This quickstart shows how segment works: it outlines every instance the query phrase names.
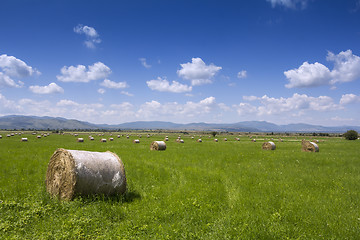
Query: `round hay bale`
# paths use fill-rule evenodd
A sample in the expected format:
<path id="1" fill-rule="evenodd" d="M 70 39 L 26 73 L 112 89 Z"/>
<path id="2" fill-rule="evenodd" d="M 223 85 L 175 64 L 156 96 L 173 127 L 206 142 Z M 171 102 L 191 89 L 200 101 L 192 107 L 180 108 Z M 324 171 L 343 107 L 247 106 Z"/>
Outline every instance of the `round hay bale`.
<path id="1" fill-rule="evenodd" d="M 7 134 L 7 137 L 11 137 L 11 135 L 9 134 Z"/>
<path id="2" fill-rule="evenodd" d="M 135 139 L 134 141 L 133 139 L 133 143 L 138 144 L 136 143 L 140 143 L 140 140 L 139 139 Z"/>
<path id="3" fill-rule="evenodd" d="M 90 137 L 89 140 L 93 141 L 94 139 L 94 137 Z"/>
<path id="4" fill-rule="evenodd" d="M 126 179 L 124 166 L 120 158 L 114 153 L 108 151 L 106 152 L 94 152 L 62 149 L 60 148 L 55 151 L 49 162 L 46 175 L 46 188 L 48 193 L 53 197 L 57 197 L 62 200 L 71 200 L 77 195 L 85 195 L 99 194 L 110 195 L 123 194 L 126 190 Z"/>
<path id="5" fill-rule="evenodd" d="M 227 138 L 224 138 L 224 141 L 227 141 Z"/>
<path id="6" fill-rule="evenodd" d="M 253 139 L 250 141 L 255 142 L 256 142 L 256 139 Z"/>
<path id="7" fill-rule="evenodd" d="M 23 142 L 27 142 L 28 140 L 28 138 L 21 138 L 22 143 Z"/>
<path id="8" fill-rule="evenodd" d="M 169 140 L 167 136 L 164 140 L 164 141 L 168 141 Z"/>
<path id="9" fill-rule="evenodd" d="M 107 139 L 102 138 L 101 140 L 100 138 L 100 142 L 107 142 Z"/>
<path id="10" fill-rule="evenodd" d="M 240 141 L 240 138 L 235 138 L 236 141 Z"/>
<path id="11" fill-rule="evenodd" d="M 77 138 L 77 142 L 84 142 L 84 139 L 82 138 Z"/>
<path id="12" fill-rule="evenodd" d="M 218 142 L 218 139 L 214 139 L 214 142 Z"/>
<path id="13" fill-rule="evenodd" d="M 120 138 L 120 135 L 117 135 L 117 138 Z"/>
<path id="14" fill-rule="evenodd" d="M 317 144 L 316 143 L 304 140 L 302 142 L 302 151 L 307 152 L 319 152 L 319 148 Z"/>
<path id="15" fill-rule="evenodd" d="M 2 139 L 2 135 L 0 135 L 0 139 Z"/>
<path id="16" fill-rule="evenodd" d="M 37 138 L 40 139 L 41 137 L 41 135 L 37 135 Z"/>
<path id="17" fill-rule="evenodd" d="M 202 142 L 202 139 L 198 139 L 197 142 Z"/>
<path id="18" fill-rule="evenodd" d="M 109 141 L 113 141 L 114 139 L 113 138 L 109 138 Z"/>
<path id="19" fill-rule="evenodd" d="M 153 141 L 150 146 L 150 150 L 154 150 L 158 151 L 162 150 L 166 150 L 166 143 L 163 141 Z"/>
<path id="20" fill-rule="evenodd" d="M 180 139 L 179 143 L 184 143 L 184 140 L 182 139 Z"/>
<path id="21" fill-rule="evenodd" d="M 264 142 L 262 146 L 262 149 L 267 150 L 275 150 L 276 148 L 276 146 L 274 142 L 270 141 L 266 142 Z"/>

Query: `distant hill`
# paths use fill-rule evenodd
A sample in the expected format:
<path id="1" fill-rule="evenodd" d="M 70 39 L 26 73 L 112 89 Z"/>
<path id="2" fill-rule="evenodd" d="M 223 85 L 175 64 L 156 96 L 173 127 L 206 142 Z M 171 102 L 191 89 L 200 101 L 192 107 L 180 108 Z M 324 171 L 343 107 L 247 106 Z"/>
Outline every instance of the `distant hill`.
<path id="1" fill-rule="evenodd" d="M 168 130 L 180 130 L 213 131 L 246 132 L 305 132 L 342 133 L 352 129 L 360 132 L 360 126 L 346 126 L 326 127 L 318 125 L 298 124 L 278 125 L 264 121 L 247 121 L 229 124 L 195 123 L 182 124 L 169 122 L 157 121 L 140 121 L 124 123 L 115 125 L 99 124 L 94 124 L 82 121 L 71 119 L 48 117 L 27 116 L 17 115 L 6 116 L 0 117 L 0 129 L 19 129 L 17 130 L 25 129 L 48 130 L 46 129 L 57 130 L 66 129 L 70 130 L 79 129 L 77 130 L 86 129 L 92 130 L 101 129 L 115 130 L 120 129 L 153 130 L 159 129 Z"/>

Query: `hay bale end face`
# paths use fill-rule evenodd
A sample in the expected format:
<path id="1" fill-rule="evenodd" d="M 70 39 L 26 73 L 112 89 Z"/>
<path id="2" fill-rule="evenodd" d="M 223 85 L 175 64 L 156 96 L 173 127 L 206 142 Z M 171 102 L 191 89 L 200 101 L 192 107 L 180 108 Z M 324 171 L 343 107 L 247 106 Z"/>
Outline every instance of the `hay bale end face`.
<path id="1" fill-rule="evenodd" d="M 126 191 L 126 179 L 124 166 L 120 158 L 115 153 L 109 152 L 93 152 L 61 149 L 57 149 L 52 156 L 49 162 L 46 175 L 46 188 L 48 193 L 53 197 L 57 197 L 62 200 L 71 200 L 77 195 L 83 195 L 83 196 L 95 194 L 113 195 L 122 194 Z"/>
<path id="2" fill-rule="evenodd" d="M 319 152 L 319 148 L 317 144 L 316 143 L 304 140 L 302 142 L 302 151 L 307 152 Z"/>
<path id="3" fill-rule="evenodd" d="M 267 150 L 275 150 L 276 148 L 276 146 L 274 142 L 270 141 L 268 142 L 264 142 L 262 146 L 262 149 Z"/>
<path id="4" fill-rule="evenodd" d="M 153 141 L 150 146 L 150 150 L 155 150 L 157 151 L 166 150 L 166 143 L 163 141 Z"/>

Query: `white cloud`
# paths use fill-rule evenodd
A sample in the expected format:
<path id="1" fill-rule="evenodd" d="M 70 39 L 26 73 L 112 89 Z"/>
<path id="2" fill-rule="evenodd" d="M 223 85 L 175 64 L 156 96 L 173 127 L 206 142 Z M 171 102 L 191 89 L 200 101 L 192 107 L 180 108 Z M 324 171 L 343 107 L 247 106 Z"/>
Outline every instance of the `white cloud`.
<path id="1" fill-rule="evenodd" d="M 265 1 L 270 2 L 273 8 L 277 6 L 278 5 L 288 8 L 295 9 L 297 8 L 304 9 L 308 6 L 307 5 L 308 0 L 267 0 Z"/>
<path id="2" fill-rule="evenodd" d="M 4 113 L 7 114 L 16 113 L 20 111 L 20 107 L 16 104 L 16 102 L 9 100 L 4 96 L 0 93 L 0 114 Z"/>
<path id="3" fill-rule="evenodd" d="M 151 65 L 147 64 L 146 59 L 147 58 L 139 58 L 139 60 L 144 67 L 148 69 L 151 68 Z"/>
<path id="4" fill-rule="evenodd" d="M 286 113 L 293 116 L 306 114 L 306 112 L 315 111 L 332 111 L 341 109 L 341 105 L 335 104 L 332 98 L 327 96 L 312 97 L 305 94 L 299 94 L 295 93 L 292 97 L 286 98 L 275 98 L 269 97 L 265 95 L 261 97 L 249 96 L 244 96 L 243 99 L 250 101 L 258 101 L 260 105 L 251 105 L 247 103 L 240 103 L 240 105 L 235 105 L 236 108 L 239 114 L 247 114 L 251 113 L 255 114 L 259 116 L 268 115 L 277 115 Z"/>
<path id="5" fill-rule="evenodd" d="M 57 78 L 59 81 L 66 82 L 84 82 L 86 83 L 95 80 L 103 79 L 107 77 L 111 72 L 111 69 L 107 66 L 101 62 L 97 62 L 92 65 L 88 65 L 88 70 L 84 65 L 72 66 L 69 67 L 65 66 L 61 69 L 61 74 L 63 75 L 58 75 Z"/>
<path id="6" fill-rule="evenodd" d="M 245 70 L 241 70 L 243 71 L 238 72 L 237 77 L 240 79 L 246 78 L 247 76 L 247 71 Z"/>
<path id="7" fill-rule="evenodd" d="M 340 100 L 340 104 L 343 105 L 355 103 L 360 103 L 360 96 L 358 96 L 354 94 L 346 94 L 342 95 L 342 96 Z"/>
<path id="8" fill-rule="evenodd" d="M 98 93 L 103 94 L 107 91 L 106 90 L 102 88 L 99 88 L 97 91 Z"/>
<path id="9" fill-rule="evenodd" d="M 331 75 L 330 70 L 325 66 L 317 62 L 313 64 L 309 64 L 308 62 L 304 62 L 298 69 L 289 70 L 284 72 L 284 74 L 288 79 L 291 83 L 284 85 L 288 88 L 292 88 L 296 87 L 300 88 L 309 87 L 313 87 L 318 86 L 325 85 L 329 84 L 329 79 L 330 81 Z"/>
<path id="10" fill-rule="evenodd" d="M 332 71 L 332 77 L 331 84 L 333 84 L 339 82 L 350 82 L 355 80 L 360 79 L 360 57 L 353 54 L 351 50 L 346 50 L 348 51 L 343 51 L 336 55 L 331 52 L 328 52 L 327 60 L 330 61 L 334 62 L 334 68 Z"/>
<path id="11" fill-rule="evenodd" d="M 154 90 L 162 92 L 170 92 L 177 93 L 190 92 L 192 91 L 192 87 L 187 85 L 182 84 L 178 83 L 180 82 L 172 81 L 172 84 L 171 84 L 165 79 L 159 77 L 155 80 L 151 80 L 146 82 L 148 86 L 151 90 Z"/>
<path id="12" fill-rule="evenodd" d="M 71 100 L 63 99 L 64 100 L 60 100 L 56 105 L 61 107 L 66 106 L 79 106 L 79 104 Z"/>
<path id="13" fill-rule="evenodd" d="M 126 91 L 121 91 L 121 94 L 131 97 L 135 96 L 134 95 Z"/>
<path id="14" fill-rule="evenodd" d="M 0 56 L 0 67 L 5 74 L 11 77 L 22 78 L 31 76 L 34 74 L 40 75 L 41 73 L 27 64 L 21 60 L 13 56 L 9 56 L 5 54 L 1 55 Z"/>
<path id="15" fill-rule="evenodd" d="M 45 86 L 40 86 L 34 85 L 36 86 L 30 86 L 29 89 L 31 91 L 34 93 L 39 94 L 47 94 L 60 93 L 64 93 L 64 89 L 59 86 L 55 83 L 50 83 L 49 85 Z"/>
<path id="16" fill-rule="evenodd" d="M 100 85 L 105 87 L 108 88 L 115 89 L 119 89 L 128 87 L 127 83 L 125 82 L 116 82 L 106 79 L 101 83 L 100 84 Z"/>
<path id="17" fill-rule="evenodd" d="M 80 24 L 73 28 L 75 33 L 81 34 L 85 34 L 86 38 L 86 39 L 84 42 L 84 43 L 88 48 L 92 48 L 92 49 L 96 48 L 96 44 L 100 43 L 101 41 L 97 32 L 93 27 L 85 26 L 84 26 L 81 24 Z"/>
<path id="18" fill-rule="evenodd" d="M 0 73 L 0 87 L 16 87 L 18 88 L 23 86 L 23 82 L 19 81 L 18 80 L 18 84 L 12 79 L 7 75 L 1 72 Z"/>
<path id="19" fill-rule="evenodd" d="M 360 57 L 353 54 L 351 50 L 346 50 L 348 51 L 343 51 L 336 55 L 331 52 L 328 53 L 327 60 L 328 61 L 334 62 L 334 68 L 330 71 L 327 67 L 322 64 L 317 62 L 313 64 L 309 64 L 308 62 L 304 62 L 298 69 L 294 69 L 283 72 L 289 81 L 289 83 L 285 85 L 288 88 L 292 88 L 296 87 L 300 88 L 313 87 L 327 85 L 332 85 L 331 89 L 337 89 L 333 85 L 337 83 L 349 82 L 360 79 Z"/>
<path id="20" fill-rule="evenodd" d="M 212 83 L 212 79 L 217 72 L 223 68 L 217 66 L 213 64 L 207 65 L 204 62 L 201 58 L 192 58 L 192 62 L 184 63 L 185 64 L 180 64 L 182 68 L 181 69 L 177 71 L 178 76 L 191 81 L 192 86 L 207 84 Z"/>

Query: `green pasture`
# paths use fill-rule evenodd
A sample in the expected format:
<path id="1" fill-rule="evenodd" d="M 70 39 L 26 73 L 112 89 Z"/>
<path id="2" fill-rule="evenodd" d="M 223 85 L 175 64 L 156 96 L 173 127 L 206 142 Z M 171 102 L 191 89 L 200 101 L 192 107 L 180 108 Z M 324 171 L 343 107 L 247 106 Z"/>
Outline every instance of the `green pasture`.
<path id="1" fill-rule="evenodd" d="M 0 142 L 0 239 L 360 239 L 360 140 L 349 141 L 339 138 L 318 138 L 320 151 L 315 153 L 301 151 L 301 137 L 283 137 L 283 142 L 278 141 L 278 136 L 273 136 L 277 149 L 273 151 L 262 150 L 261 146 L 268 136 L 256 136 L 257 142 L 252 142 L 248 136 L 241 136 L 239 141 L 234 140 L 238 135 L 217 135 L 218 143 L 206 134 L 202 135 L 202 143 L 196 142 L 198 135 L 191 139 L 192 134 L 182 136 L 183 144 L 174 142 L 178 134 L 157 133 L 148 138 L 145 132 L 140 139 L 135 132 L 127 139 L 125 135 L 117 138 L 118 134 L 99 136 L 93 132 L 94 141 L 90 141 L 87 134 L 78 134 L 85 139 L 83 143 L 78 143 L 75 136 L 69 134 L 61 135 L 54 134 L 40 139 L 29 133 L 7 137 L 5 133 L 0 133 L 1 137 Z M 110 151 L 116 153 L 124 162 L 128 186 L 127 194 L 115 197 L 95 196 L 76 197 L 73 201 L 63 202 L 49 197 L 45 188 L 45 178 L 47 165 L 51 156 L 57 148 L 93 151 Z M 163 140 L 166 134 L 169 138 L 166 151 L 150 151 L 150 143 L 155 140 Z M 27 137 L 29 142 L 20 142 L 21 137 Z M 100 142 L 100 138 L 108 138 L 106 143 Z M 139 139 L 139 144 L 132 143 L 133 139 Z M 115 141 L 108 141 L 111 136 Z M 229 141 L 222 141 L 226 137 Z"/>

